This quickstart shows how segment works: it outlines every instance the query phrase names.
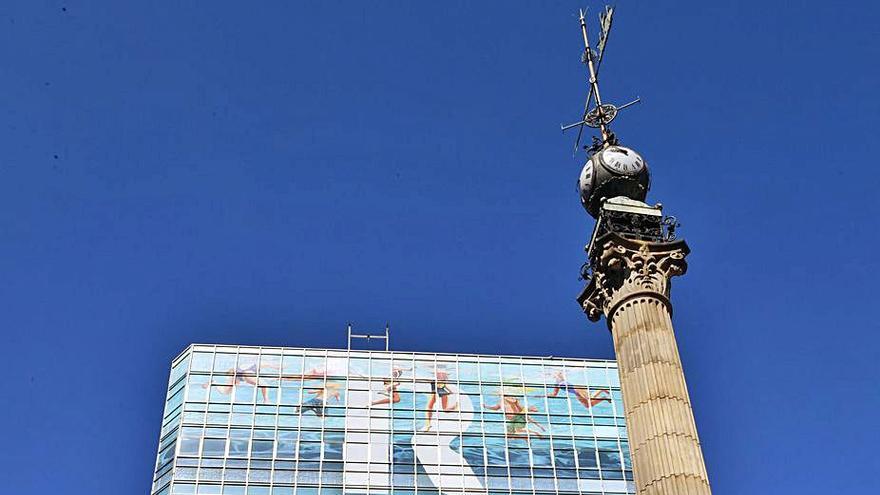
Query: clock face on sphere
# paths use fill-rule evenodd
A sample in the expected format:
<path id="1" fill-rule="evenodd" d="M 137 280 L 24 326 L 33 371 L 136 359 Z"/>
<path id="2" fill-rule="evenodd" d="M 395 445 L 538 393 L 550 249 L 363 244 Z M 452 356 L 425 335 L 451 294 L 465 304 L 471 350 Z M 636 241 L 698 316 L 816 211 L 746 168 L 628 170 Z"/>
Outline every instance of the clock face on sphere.
<path id="1" fill-rule="evenodd" d="M 592 189 L 593 177 L 593 164 L 592 160 L 588 160 L 581 172 L 578 185 L 580 193 L 582 198 L 588 198 Z"/>
<path id="2" fill-rule="evenodd" d="M 645 163 L 642 157 L 633 150 L 619 146 L 610 146 L 601 152 L 601 160 L 604 166 L 613 172 L 623 175 L 634 175 L 642 171 L 645 167 Z"/>

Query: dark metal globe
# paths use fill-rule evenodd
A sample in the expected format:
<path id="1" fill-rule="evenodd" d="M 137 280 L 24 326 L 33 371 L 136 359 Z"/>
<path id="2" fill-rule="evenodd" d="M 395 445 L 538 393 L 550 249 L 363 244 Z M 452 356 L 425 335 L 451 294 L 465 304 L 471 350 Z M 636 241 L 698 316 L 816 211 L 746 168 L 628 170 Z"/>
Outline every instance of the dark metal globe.
<path id="1" fill-rule="evenodd" d="M 582 204 L 591 216 L 597 219 L 602 202 L 606 199 L 620 196 L 639 201 L 644 201 L 650 186 L 650 176 L 646 162 L 641 156 L 632 149 L 616 145 L 611 145 L 605 147 L 591 156 L 583 168 L 578 183 L 579 191 Z"/>

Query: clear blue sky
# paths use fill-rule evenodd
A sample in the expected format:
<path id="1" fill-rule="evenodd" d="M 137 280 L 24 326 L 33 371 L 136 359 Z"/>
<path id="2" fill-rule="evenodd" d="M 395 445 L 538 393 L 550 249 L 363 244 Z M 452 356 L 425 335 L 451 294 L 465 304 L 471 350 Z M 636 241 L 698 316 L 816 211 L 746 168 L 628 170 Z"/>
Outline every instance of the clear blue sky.
<path id="1" fill-rule="evenodd" d="M 605 324 L 588 324 L 574 300 L 591 222 L 579 205 L 574 186 L 583 158 L 571 158 L 572 138 L 557 127 L 579 115 L 586 92 L 574 2 L 365 3 L 26 1 L 0 4 L 0 318 L 2 333 L 2 491 L 15 495 L 145 493 L 150 485 L 169 361 L 190 342 L 342 347 L 348 319 L 367 330 L 392 322 L 392 348 L 404 350 L 613 357 Z M 688 275 L 674 283 L 675 325 L 715 494 L 812 494 L 877 492 L 880 335 L 877 311 L 878 186 L 880 55 L 876 2 L 625 2 L 621 2 L 603 70 L 604 99 L 621 103 L 639 95 L 645 103 L 626 111 L 614 126 L 623 142 L 644 154 L 655 176 L 651 197 L 683 222 L 682 234 L 693 248 Z"/>

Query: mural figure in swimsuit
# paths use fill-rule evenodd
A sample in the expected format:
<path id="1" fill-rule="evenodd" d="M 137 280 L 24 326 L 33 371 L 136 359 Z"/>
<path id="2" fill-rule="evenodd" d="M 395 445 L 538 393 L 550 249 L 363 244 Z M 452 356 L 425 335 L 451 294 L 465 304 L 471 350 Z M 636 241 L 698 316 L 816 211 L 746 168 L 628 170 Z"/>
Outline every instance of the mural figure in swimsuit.
<path id="1" fill-rule="evenodd" d="M 505 414 L 507 436 L 513 438 L 522 438 L 526 439 L 531 435 L 542 438 L 545 428 L 536 421 L 530 417 L 529 413 L 538 411 L 537 406 L 531 406 L 527 408 L 521 403 L 519 397 L 504 391 L 504 386 L 500 395 L 499 400 L 496 404 L 484 406 L 490 410 L 502 410 Z M 529 425 L 535 425 L 539 431 L 533 430 Z"/>
<path id="2" fill-rule="evenodd" d="M 561 371 L 556 371 L 553 375 L 555 379 L 555 387 L 551 392 L 547 394 L 547 397 L 557 397 L 561 390 L 575 397 L 585 408 L 589 409 L 599 403 L 606 401 L 611 402 L 610 390 L 602 389 L 597 390 L 591 395 L 584 386 L 576 386 L 567 381 L 565 374 Z"/>
<path id="3" fill-rule="evenodd" d="M 253 362 L 250 366 L 244 367 L 239 366 L 227 369 L 223 374 L 230 377 L 228 383 L 221 385 L 217 389 L 222 395 L 231 395 L 236 386 L 244 384 L 257 387 L 260 392 L 261 402 L 267 402 L 269 385 L 259 385 L 257 364 Z M 295 380 L 318 379 L 326 378 L 327 374 L 326 370 L 322 370 L 317 368 L 314 368 L 300 375 L 289 375 L 281 377 L 282 380 Z M 272 370 L 276 372 L 280 369 L 277 365 L 263 364 L 258 368 L 261 370 Z M 208 388 L 211 384 L 205 383 L 201 388 Z"/>
<path id="4" fill-rule="evenodd" d="M 247 384 L 256 387 L 260 390 L 262 402 L 266 402 L 268 398 L 268 387 L 259 385 L 257 375 L 257 365 L 255 363 L 245 368 L 239 367 L 229 368 L 224 374 L 230 378 L 228 383 L 220 386 L 216 389 L 223 395 L 230 395 L 238 384 Z M 201 388 L 208 388 L 211 383 L 204 383 Z"/>
<path id="5" fill-rule="evenodd" d="M 323 418 L 325 414 L 325 409 L 327 401 L 331 398 L 340 403 L 340 384 L 333 382 L 327 382 L 323 388 L 307 390 L 307 394 L 314 395 L 310 399 L 303 401 L 299 408 L 299 412 L 303 415 L 310 411 L 314 413 L 317 417 Z"/>
<path id="6" fill-rule="evenodd" d="M 397 388 L 402 384 L 399 380 L 405 370 L 400 368 L 395 367 L 392 371 L 390 378 L 383 380 L 383 384 L 384 390 L 378 394 L 385 397 L 372 401 L 371 405 L 390 404 L 395 404 L 400 402 L 400 395 Z"/>
<path id="7" fill-rule="evenodd" d="M 449 377 L 448 373 L 442 365 L 436 367 L 434 371 L 434 378 L 431 384 L 431 394 L 427 404 L 426 421 L 424 426 L 421 431 L 428 432 L 431 428 L 431 423 L 437 399 L 439 397 L 442 411 L 447 412 L 457 411 L 458 406 L 457 402 L 449 405 L 449 399 L 453 392 L 448 386 Z"/>

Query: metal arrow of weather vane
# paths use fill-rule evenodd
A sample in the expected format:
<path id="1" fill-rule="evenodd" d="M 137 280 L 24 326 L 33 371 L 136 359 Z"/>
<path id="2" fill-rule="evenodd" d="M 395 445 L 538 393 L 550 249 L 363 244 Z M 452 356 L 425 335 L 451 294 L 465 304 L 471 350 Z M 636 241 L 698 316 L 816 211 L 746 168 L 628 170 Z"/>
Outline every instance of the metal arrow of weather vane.
<path id="1" fill-rule="evenodd" d="M 588 66 L 590 88 L 584 108 L 584 112 L 581 120 L 571 124 L 561 126 L 562 132 L 577 127 L 579 130 L 574 149 L 575 155 L 579 148 L 584 126 L 599 129 L 602 137 L 600 142 L 596 137 L 589 150 L 596 151 L 606 145 L 616 144 L 617 140 L 614 134 L 608 127 L 621 110 L 640 102 L 640 97 L 619 107 L 608 103 L 603 104 L 599 93 L 598 75 L 611 29 L 614 7 L 606 6 L 604 12 L 599 15 L 601 32 L 595 53 L 591 48 L 588 35 L 584 9 L 579 11 L 579 19 L 585 48 L 581 62 Z M 595 96 L 595 107 L 590 108 Z"/>

